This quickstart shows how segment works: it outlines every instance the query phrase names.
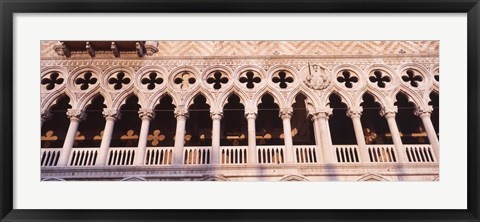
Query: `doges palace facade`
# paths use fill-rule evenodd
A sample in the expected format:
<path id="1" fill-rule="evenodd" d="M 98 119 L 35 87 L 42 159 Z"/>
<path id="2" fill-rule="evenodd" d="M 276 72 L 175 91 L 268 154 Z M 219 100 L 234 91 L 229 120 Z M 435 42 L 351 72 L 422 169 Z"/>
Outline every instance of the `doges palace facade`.
<path id="1" fill-rule="evenodd" d="M 40 160 L 42 181 L 82 180 L 186 180 L 259 181 L 439 181 L 439 41 L 89 41 L 42 41 L 41 46 L 41 145 Z"/>

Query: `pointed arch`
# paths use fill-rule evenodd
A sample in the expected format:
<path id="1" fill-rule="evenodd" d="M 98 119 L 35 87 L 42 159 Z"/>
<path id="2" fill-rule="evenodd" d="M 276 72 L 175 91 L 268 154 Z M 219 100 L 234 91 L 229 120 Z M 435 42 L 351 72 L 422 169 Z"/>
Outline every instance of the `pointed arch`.
<path id="1" fill-rule="evenodd" d="M 168 96 L 172 98 L 172 104 L 176 107 L 178 106 L 177 98 L 169 91 L 162 91 L 164 92 L 157 93 L 150 98 L 147 105 L 145 107 L 147 108 L 154 109 L 165 96 Z"/>
<path id="2" fill-rule="evenodd" d="M 57 177 L 45 177 L 47 178 L 42 178 L 41 181 L 66 181 L 65 179 Z"/>
<path id="3" fill-rule="evenodd" d="M 82 96 L 84 97 L 80 98 L 79 103 L 77 108 L 80 109 L 84 110 L 92 101 L 92 99 L 99 95 L 101 95 L 104 99 L 104 103 L 106 106 L 108 108 L 112 106 L 112 101 L 109 95 L 106 91 L 101 88 L 98 88 L 94 91 L 92 91 Z"/>
<path id="4" fill-rule="evenodd" d="M 48 110 L 54 105 L 57 103 L 58 99 L 64 96 L 66 96 L 70 99 L 69 101 L 69 105 L 73 108 L 75 104 L 76 104 L 74 95 L 71 94 L 74 94 L 70 91 L 65 90 L 60 93 L 52 93 L 47 95 L 47 97 L 42 99 L 41 110 Z"/>
<path id="5" fill-rule="evenodd" d="M 254 104 L 257 108 L 262 102 L 261 101 L 263 97 L 267 94 L 268 94 L 274 98 L 274 103 L 276 103 L 279 107 L 280 108 L 286 107 L 285 104 L 283 97 L 279 96 L 279 93 L 274 90 L 265 88 L 256 94 L 254 98 Z"/>
<path id="6" fill-rule="evenodd" d="M 138 98 L 138 104 L 139 104 L 141 108 L 146 107 L 145 104 L 145 99 L 142 93 L 137 92 L 139 91 L 131 90 L 127 90 L 129 91 L 124 91 L 121 95 L 117 96 L 113 101 L 111 108 L 114 109 L 119 110 L 121 106 L 125 104 L 127 99 L 134 95 Z"/>
<path id="7" fill-rule="evenodd" d="M 378 174 L 365 174 L 367 175 L 362 175 L 361 177 L 356 180 L 358 181 L 391 181 L 385 177 Z"/>
<path id="8" fill-rule="evenodd" d="M 122 179 L 120 180 L 122 181 L 146 181 L 148 180 L 143 177 L 137 176 L 128 176 L 130 177 L 126 177 Z"/>
<path id="9" fill-rule="evenodd" d="M 281 178 L 280 181 L 309 181 L 309 179 L 302 175 L 301 175 L 289 174 L 291 175 L 286 175 Z"/>
<path id="10" fill-rule="evenodd" d="M 426 106 L 426 103 L 418 93 L 412 89 L 404 86 L 400 86 L 400 87 L 393 91 L 390 97 L 392 98 L 392 103 L 396 104 L 396 96 L 400 93 L 402 93 L 406 95 L 410 103 L 411 101 L 415 106 L 416 107 L 422 107 Z"/>
<path id="11" fill-rule="evenodd" d="M 235 88 L 233 90 L 229 90 L 228 92 L 223 93 L 219 99 L 218 100 L 218 106 L 223 108 L 228 102 L 228 98 L 232 95 L 234 95 L 234 94 L 240 98 L 240 103 L 246 106 L 248 99 L 247 95 L 242 91 Z"/>
<path id="12" fill-rule="evenodd" d="M 198 90 L 192 91 L 190 92 L 186 95 L 184 103 L 185 107 L 188 107 L 192 105 L 193 104 L 193 100 L 199 95 L 201 95 L 205 97 L 206 98 L 206 102 L 210 107 L 214 107 L 216 105 L 215 100 L 210 93 L 206 90 L 202 88 L 201 88 Z M 216 106 L 215 108 L 217 108 Z"/>
<path id="13" fill-rule="evenodd" d="M 223 175 L 207 175 L 203 176 L 200 180 L 201 181 L 228 181 L 230 180 Z"/>
<path id="14" fill-rule="evenodd" d="M 335 94 L 336 95 L 340 98 L 342 103 L 346 105 L 348 109 L 349 108 L 354 107 L 354 105 L 353 98 L 347 93 L 341 90 L 335 89 L 333 91 L 332 89 L 329 93 L 325 93 L 325 99 L 323 102 L 323 104 L 328 105 L 330 104 L 330 99 L 331 95 Z"/>
<path id="15" fill-rule="evenodd" d="M 366 89 L 357 95 L 357 98 L 355 98 L 355 103 L 354 101 L 355 106 L 353 107 L 360 107 L 363 102 L 363 97 L 365 94 L 369 94 L 370 95 L 374 98 L 375 102 L 379 104 L 381 108 L 383 108 L 388 107 L 387 102 L 384 97 L 381 93 L 375 90 L 370 89 Z M 392 104 L 393 106 L 393 103 Z"/>
<path id="16" fill-rule="evenodd" d="M 296 97 L 300 94 L 304 95 L 307 100 L 308 103 L 311 104 L 312 108 L 319 106 L 315 96 L 312 92 L 305 90 L 301 87 L 298 87 L 292 91 L 289 95 L 286 100 L 286 107 L 291 107 L 296 101 L 295 102 Z"/>

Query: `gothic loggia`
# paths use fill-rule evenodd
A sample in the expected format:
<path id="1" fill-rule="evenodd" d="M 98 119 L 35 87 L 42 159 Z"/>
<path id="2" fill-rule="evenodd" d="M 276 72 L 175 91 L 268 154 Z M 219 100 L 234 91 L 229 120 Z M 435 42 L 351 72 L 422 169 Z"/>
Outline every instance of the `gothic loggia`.
<path id="1" fill-rule="evenodd" d="M 426 181 L 439 180 L 439 41 L 89 41 L 41 41 L 41 146 L 40 159 L 42 180 L 143 180 L 147 181 L 164 180 L 280 181 L 294 180 L 311 181 Z"/>

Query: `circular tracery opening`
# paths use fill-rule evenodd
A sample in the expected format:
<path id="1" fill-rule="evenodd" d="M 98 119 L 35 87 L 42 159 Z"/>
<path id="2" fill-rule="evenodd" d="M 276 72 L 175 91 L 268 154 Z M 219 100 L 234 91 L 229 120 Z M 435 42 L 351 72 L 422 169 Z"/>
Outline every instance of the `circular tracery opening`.
<path id="1" fill-rule="evenodd" d="M 218 90 L 222 88 L 222 85 L 226 84 L 229 81 L 225 74 L 220 71 L 215 71 L 209 74 L 207 79 L 206 82 L 211 85 L 214 89 Z"/>
<path id="2" fill-rule="evenodd" d="M 353 88 L 355 84 L 357 84 L 359 80 L 358 75 L 352 71 L 346 69 L 342 71 L 337 75 L 337 80 L 338 82 L 343 84 L 346 88 Z"/>
<path id="3" fill-rule="evenodd" d="M 239 79 L 240 83 L 243 83 L 248 89 L 252 89 L 256 86 L 255 85 L 260 83 L 261 81 L 260 75 L 258 73 L 251 70 L 249 70 L 241 74 L 241 76 Z"/>
<path id="4" fill-rule="evenodd" d="M 289 84 L 293 83 L 294 81 L 293 75 L 290 73 L 284 70 L 281 70 L 274 74 L 272 78 L 272 82 L 278 84 L 279 87 L 283 89 L 287 88 Z"/>

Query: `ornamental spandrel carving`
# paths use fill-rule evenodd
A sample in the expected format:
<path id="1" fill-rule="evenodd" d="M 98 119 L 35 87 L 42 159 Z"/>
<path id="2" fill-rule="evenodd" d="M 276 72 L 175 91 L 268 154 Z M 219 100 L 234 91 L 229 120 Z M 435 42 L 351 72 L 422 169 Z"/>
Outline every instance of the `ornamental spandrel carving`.
<path id="1" fill-rule="evenodd" d="M 314 64 L 308 64 L 308 66 L 306 69 L 306 76 L 304 82 L 308 87 L 317 90 L 322 90 L 326 88 L 330 85 L 331 81 L 330 77 L 329 76 L 326 71 L 326 69 L 318 65 Z"/>

